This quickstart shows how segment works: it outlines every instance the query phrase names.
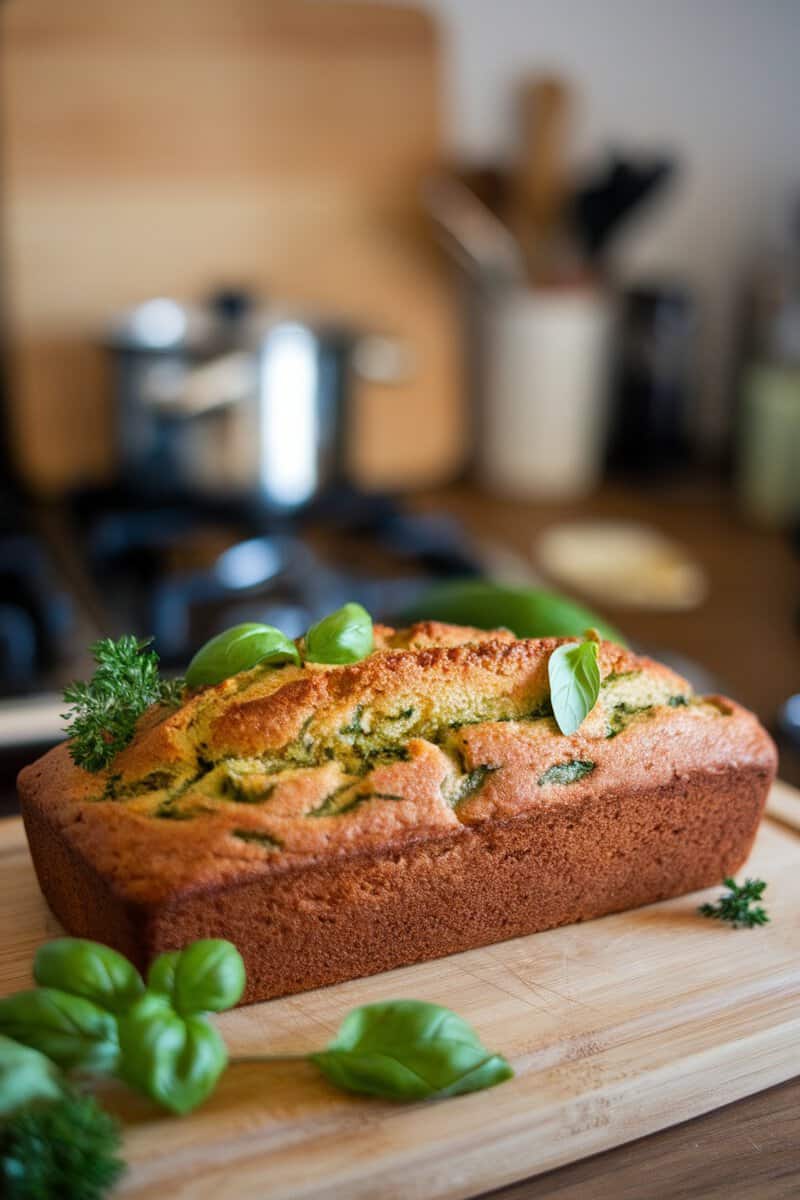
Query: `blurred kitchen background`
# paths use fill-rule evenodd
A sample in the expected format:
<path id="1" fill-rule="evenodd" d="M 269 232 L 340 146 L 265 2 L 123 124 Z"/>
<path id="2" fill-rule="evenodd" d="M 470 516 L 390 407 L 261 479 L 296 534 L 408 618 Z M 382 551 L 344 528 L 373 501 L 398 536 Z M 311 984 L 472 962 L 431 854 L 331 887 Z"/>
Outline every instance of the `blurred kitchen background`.
<path id="1" fill-rule="evenodd" d="M 292 636 L 347 599 L 360 599 L 379 618 L 414 612 L 547 633 L 548 610 L 536 588 L 555 588 L 612 621 L 635 647 L 664 657 L 704 689 L 727 691 L 755 710 L 780 740 L 784 775 L 800 783 L 800 495 L 800 7 L 795 0 L 560 0 L 431 0 L 414 6 L 337 0 L 6 0 L 0 6 L 0 205 L 2 337 L 0 575 L 0 806 L 11 807 L 14 769 L 59 737 L 62 684 L 92 670 L 86 647 L 101 634 L 153 635 L 166 670 L 178 673 L 205 638 L 243 619 L 277 624 Z M 467 578 L 494 579 L 514 592 L 459 591 Z"/>

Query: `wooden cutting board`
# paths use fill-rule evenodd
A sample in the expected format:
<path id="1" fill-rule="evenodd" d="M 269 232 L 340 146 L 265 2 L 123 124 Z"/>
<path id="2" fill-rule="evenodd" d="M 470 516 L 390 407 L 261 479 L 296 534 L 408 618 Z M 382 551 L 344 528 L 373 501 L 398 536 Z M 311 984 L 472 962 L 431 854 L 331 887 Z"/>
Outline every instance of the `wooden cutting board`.
<path id="1" fill-rule="evenodd" d="M 175 1200 L 301 1200 L 324 1197 L 351 1200 L 431 1200 L 469 1197 L 658 1130 L 800 1073 L 800 795 L 779 783 L 773 797 L 776 819 L 765 819 L 746 873 L 766 878 L 770 926 L 738 932 L 697 916 L 696 905 L 715 892 L 692 896 L 228 1014 L 219 1021 L 232 1053 L 297 1053 L 320 1047 L 332 1036 L 345 1011 L 358 1004 L 405 995 L 449 1005 L 474 1024 L 488 1047 L 506 1053 L 516 1070 L 516 1079 L 494 1090 L 435 1104 L 403 1106 L 338 1093 L 306 1063 L 238 1066 L 229 1070 L 211 1100 L 190 1118 L 164 1117 L 143 1100 L 112 1087 L 106 1101 L 126 1122 L 125 1153 L 131 1169 L 115 1196 Z M 0 994 L 28 985 L 31 957 L 40 941 L 60 933 L 37 890 L 20 820 L 0 822 Z"/>

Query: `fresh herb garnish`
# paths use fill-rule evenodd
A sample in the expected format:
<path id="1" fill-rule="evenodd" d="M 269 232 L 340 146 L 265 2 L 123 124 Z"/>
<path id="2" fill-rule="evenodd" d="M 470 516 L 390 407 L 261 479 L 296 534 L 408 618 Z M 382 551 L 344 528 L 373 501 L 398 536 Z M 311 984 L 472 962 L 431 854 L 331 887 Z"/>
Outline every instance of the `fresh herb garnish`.
<path id="1" fill-rule="evenodd" d="M 85 1075 L 110 1072 L 172 1112 L 184 1114 L 209 1097 L 228 1062 L 226 1045 L 205 1014 L 226 1010 L 240 1001 L 246 980 L 243 961 L 232 943 L 217 939 L 199 940 L 183 950 L 164 953 L 152 963 L 145 983 L 133 965 L 116 952 L 94 942 L 68 938 L 49 943 L 37 955 L 34 971 L 37 980 L 58 980 L 61 989 L 46 987 L 0 1000 L 0 1118 L 30 1103 L 58 1102 L 66 1083 L 52 1062 Z M 497 1085 L 514 1074 L 504 1057 L 486 1051 L 469 1025 L 446 1008 L 420 1001 L 400 1000 L 357 1008 L 346 1017 L 335 1040 L 324 1051 L 296 1057 L 313 1061 L 332 1083 L 347 1089 L 403 1101 L 450 1096 Z M 42 1018 L 56 995 L 59 999 L 50 1023 Z M 249 1056 L 239 1061 L 273 1061 L 286 1056 Z M 58 1191 L 41 1195 L 73 1196 L 70 1191 Z M 19 1191 L 20 1196 L 38 1197 L 40 1193 Z"/>
<path id="2" fill-rule="evenodd" d="M 0 1033 L 44 1054 L 65 1071 L 80 1070 L 95 1074 L 113 1073 L 119 1063 L 119 1050 L 116 1021 L 113 1014 L 82 996 L 49 987 L 41 987 L 34 990 L 25 991 L 0 999 Z"/>
<path id="3" fill-rule="evenodd" d="M 38 952 L 34 966 L 36 982 L 58 981 L 58 987 L 46 986 L 0 999 L 0 1034 L 44 1054 L 64 1071 L 78 1070 L 85 1075 L 114 1074 L 173 1112 L 183 1113 L 197 1106 L 209 1095 L 228 1060 L 223 1041 L 203 1014 L 232 1007 L 241 997 L 245 981 L 244 963 L 232 943 L 216 939 L 199 940 L 183 951 L 160 956 L 151 966 L 147 988 L 134 966 L 121 955 L 103 945 L 81 939 L 66 938 L 49 943 Z"/>
<path id="4" fill-rule="evenodd" d="M 300 653 L 293 641 L 275 627 L 258 623 L 243 623 L 228 629 L 212 638 L 199 649 L 192 659 L 186 673 L 186 685 L 193 688 L 218 684 L 234 675 L 263 664 L 276 666 L 290 663 L 300 666 Z"/>
<path id="5" fill-rule="evenodd" d="M 68 723 L 64 729 L 70 739 L 69 750 L 74 763 L 88 771 L 96 772 L 108 765 L 133 738 L 138 718 L 154 703 L 179 704 L 183 685 L 181 681 L 164 681 L 159 677 L 158 656 L 148 648 L 151 639 L 141 640 L 127 634 L 117 641 L 107 638 L 99 640 L 90 648 L 97 667 L 90 682 L 74 682 L 64 690 L 64 702 L 71 707 L 62 715 Z"/>
<path id="6" fill-rule="evenodd" d="M 763 925 L 769 922 L 769 917 L 762 905 L 758 904 L 767 886 L 764 881 L 756 879 L 746 879 L 742 885 L 738 885 L 732 877 L 726 877 L 722 883 L 728 890 L 715 904 L 705 903 L 697 910 L 704 916 L 729 922 L 735 928 L 750 928 Z"/>
<path id="7" fill-rule="evenodd" d="M 111 1189 L 124 1171 L 124 1163 L 119 1156 L 121 1137 L 117 1123 L 92 1097 L 65 1090 L 59 1098 L 45 1103 L 40 1101 L 19 1109 L 0 1126 L 0 1190 L 5 1200 L 101 1200 Z"/>
<path id="8" fill-rule="evenodd" d="M 33 1102 L 58 1099 L 63 1093 L 63 1082 L 60 1073 L 53 1062 L 45 1055 L 10 1038 L 0 1035 L 0 1119 L 8 1117 L 20 1108 Z"/>
<path id="9" fill-rule="evenodd" d="M 600 690 L 600 673 L 598 661 L 598 643 L 594 640 L 588 640 L 581 643 L 567 643 L 553 651 L 548 662 L 548 671 L 553 714 L 561 732 L 566 735 L 574 734 L 595 704 Z"/>
<path id="10" fill-rule="evenodd" d="M 125 956 L 107 946 L 76 938 L 64 937 L 49 942 L 38 949 L 34 960 L 33 975 L 37 984 L 44 988 L 54 988 L 89 1001 L 113 1013 L 124 1011 L 143 993 L 144 987 L 140 974 Z"/>
<path id="11" fill-rule="evenodd" d="M 331 1082 L 342 1088 L 394 1100 L 409 1101 L 453 1096 L 494 1086 L 512 1077 L 513 1071 L 504 1057 L 487 1052 L 470 1026 L 453 1012 L 438 1005 L 414 1000 L 398 1000 L 362 1006 L 346 1016 L 336 1037 L 325 1051 L 309 1056 Z"/>
<path id="12" fill-rule="evenodd" d="M 64 1075 L 45 1054 L 0 1035 L 0 1194 L 7 1200 L 100 1200 L 114 1184 L 125 1166 L 117 1156 L 121 1141 L 118 1126 L 91 1098 L 72 1092 Z"/>
<path id="13" fill-rule="evenodd" d="M 594 770 L 595 766 L 594 762 L 586 760 L 572 760 L 565 763 L 555 764 L 544 771 L 537 781 L 539 786 L 554 784 L 564 785 L 579 781 Z"/>
<path id="14" fill-rule="evenodd" d="M 350 602 L 324 618 L 309 629 L 305 636 L 304 645 L 306 659 L 311 662 L 329 664 L 348 664 L 358 662 L 370 654 L 374 647 L 373 622 L 368 612 L 359 604 Z"/>

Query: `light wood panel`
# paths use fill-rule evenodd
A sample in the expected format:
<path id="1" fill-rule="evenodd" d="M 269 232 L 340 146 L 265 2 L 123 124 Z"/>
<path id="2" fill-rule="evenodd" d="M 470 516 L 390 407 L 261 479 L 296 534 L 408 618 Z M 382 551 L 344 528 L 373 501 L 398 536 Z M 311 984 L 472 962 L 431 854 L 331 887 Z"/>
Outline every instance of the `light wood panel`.
<path id="1" fill-rule="evenodd" d="M 357 470 L 367 484 L 419 483 L 445 475 L 459 459 L 459 353 L 452 287 L 426 235 L 416 199 L 420 176 L 438 161 L 440 150 L 438 43 L 430 18 L 412 8 L 305 0 L 140 0 L 132 5 L 93 0 L 8 0 L 2 7 L 3 180 L 9 314 L 13 344 L 12 398 L 19 451 L 28 477 L 42 490 L 55 491 L 83 476 L 103 476 L 112 467 L 113 419 L 106 366 L 96 342 L 112 312 L 155 294 L 200 298 L 221 281 L 235 282 L 323 313 L 335 313 L 408 338 L 418 367 L 414 379 L 398 388 L 364 385 L 358 398 Z"/>
<path id="2" fill-rule="evenodd" d="M 467 1197 L 633 1139 L 796 1075 L 800 1029 L 800 837 L 784 825 L 766 819 L 746 871 L 767 878 L 771 925 L 757 931 L 736 931 L 699 917 L 695 910 L 705 893 L 227 1014 L 219 1021 L 233 1054 L 305 1052 L 326 1043 L 346 1011 L 357 1004 L 400 996 L 424 998 L 451 1006 L 475 1024 L 486 1044 L 509 1055 L 517 1077 L 497 1090 L 431 1105 L 398 1106 L 336 1092 L 306 1064 L 233 1067 L 206 1106 L 187 1119 L 164 1118 L 144 1101 L 111 1087 L 105 1099 L 126 1120 L 126 1155 L 132 1168 L 118 1194 L 143 1200 L 217 1200 L 329 1198 L 404 1200 Z M 20 821 L 0 822 L 0 993 L 28 985 L 31 956 L 41 941 L 59 932 L 36 887 Z M 800 794 L 778 783 L 779 807 L 800 806 Z"/>

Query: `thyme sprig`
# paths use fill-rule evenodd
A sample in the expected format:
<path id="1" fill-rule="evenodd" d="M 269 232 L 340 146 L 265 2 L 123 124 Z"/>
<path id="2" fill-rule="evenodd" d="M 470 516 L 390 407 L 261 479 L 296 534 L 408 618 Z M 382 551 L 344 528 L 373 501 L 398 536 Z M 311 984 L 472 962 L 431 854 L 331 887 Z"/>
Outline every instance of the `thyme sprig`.
<path id="1" fill-rule="evenodd" d="M 62 715 L 67 722 L 65 730 L 70 739 L 69 750 L 74 763 L 88 771 L 96 772 L 105 767 L 132 740 L 138 719 L 151 704 L 160 703 L 175 705 L 179 703 L 183 685 L 181 680 L 165 681 L 160 678 L 158 654 L 148 648 L 152 639 L 138 639 L 132 635 L 125 635 L 116 641 L 106 638 L 99 640 L 90 649 L 97 667 L 90 681 L 72 683 L 64 690 L 64 701 L 70 708 Z"/>
<path id="2" fill-rule="evenodd" d="M 727 890 L 715 904 L 705 903 L 698 910 L 703 916 L 730 922 L 734 928 L 750 928 L 763 925 L 769 922 L 769 917 L 764 908 L 759 903 L 767 886 L 766 882 L 758 879 L 747 879 L 739 886 L 731 876 L 722 881 Z"/>

